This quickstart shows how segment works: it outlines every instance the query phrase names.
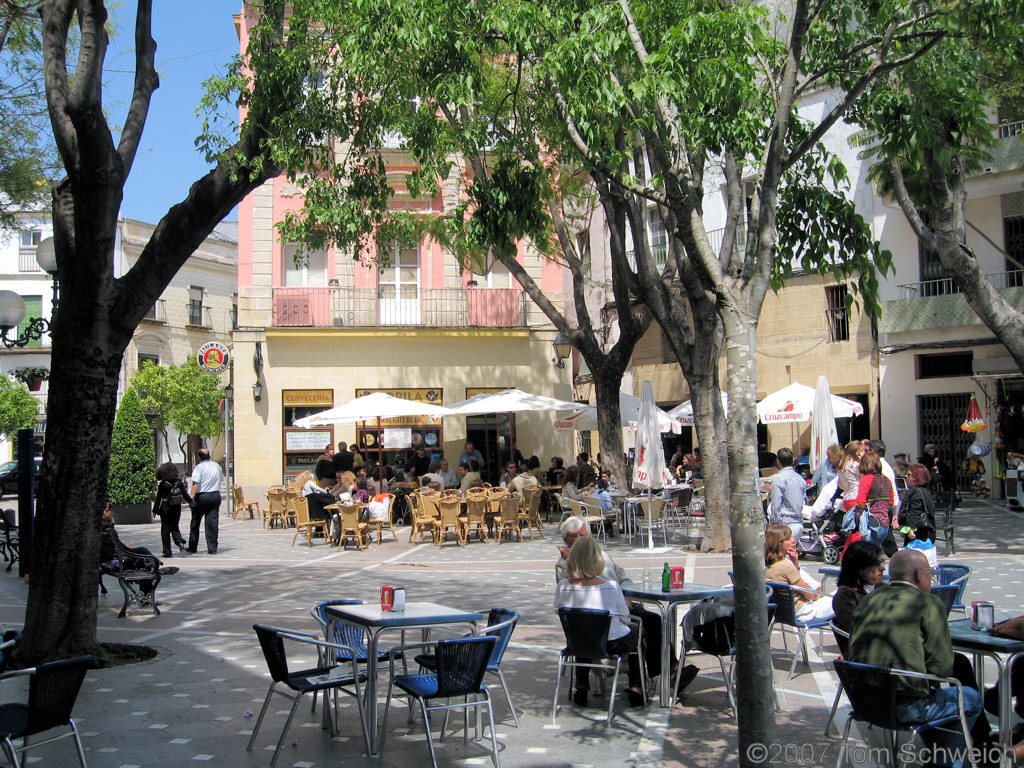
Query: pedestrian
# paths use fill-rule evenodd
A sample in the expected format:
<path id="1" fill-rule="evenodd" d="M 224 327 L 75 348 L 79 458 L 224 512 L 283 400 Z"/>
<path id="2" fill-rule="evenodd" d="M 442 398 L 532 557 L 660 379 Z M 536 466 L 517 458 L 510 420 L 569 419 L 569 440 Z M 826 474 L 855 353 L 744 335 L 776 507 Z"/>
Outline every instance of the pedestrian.
<path id="1" fill-rule="evenodd" d="M 179 527 L 182 503 L 187 502 L 191 506 L 193 501 L 180 477 L 177 467 L 173 462 L 166 462 L 157 469 L 156 477 L 158 481 L 157 494 L 154 503 L 154 516 L 159 516 L 161 524 L 160 533 L 164 558 L 172 558 L 171 543 L 172 539 L 183 555 L 186 545 Z"/>
<path id="2" fill-rule="evenodd" d="M 208 554 L 218 554 L 219 511 L 221 502 L 220 486 L 224 476 L 219 465 L 211 461 L 209 450 L 202 447 L 197 453 L 198 462 L 193 470 L 191 494 L 195 503 L 192 510 L 188 551 L 193 554 L 197 552 L 200 523 L 205 521 L 205 535 Z"/>

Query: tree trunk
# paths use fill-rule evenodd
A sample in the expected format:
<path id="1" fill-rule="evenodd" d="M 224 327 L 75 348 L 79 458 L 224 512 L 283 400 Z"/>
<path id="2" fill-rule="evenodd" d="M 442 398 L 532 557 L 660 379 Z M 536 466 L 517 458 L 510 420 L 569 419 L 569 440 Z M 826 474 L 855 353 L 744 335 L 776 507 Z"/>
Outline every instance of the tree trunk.
<path id="1" fill-rule="evenodd" d="M 774 685 L 767 620 L 767 608 L 763 546 L 764 518 L 757 484 L 756 419 L 756 325 L 743 318 L 756 317 L 758 313 L 746 314 L 729 308 L 723 315 L 725 326 L 729 389 L 728 435 L 734 584 L 737 645 L 736 688 L 744 693 L 738 698 L 739 744 L 740 765 L 753 767 L 768 764 L 751 759 L 748 750 L 754 743 L 769 744 L 774 742 L 775 726 L 772 691 Z"/>
<path id="2" fill-rule="evenodd" d="M 623 372 L 605 359 L 595 361 L 596 366 L 588 360 L 593 375 L 597 405 L 599 436 L 599 445 L 602 458 L 601 468 L 613 470 L 612 477 L 623 487 L 629 487 L 621 484 L 631 479 L 625 477 L 623 458 L 623 444 L 619 395 Z M 613 468 L 618 468 L 618 477 L 615 473 Z"/>

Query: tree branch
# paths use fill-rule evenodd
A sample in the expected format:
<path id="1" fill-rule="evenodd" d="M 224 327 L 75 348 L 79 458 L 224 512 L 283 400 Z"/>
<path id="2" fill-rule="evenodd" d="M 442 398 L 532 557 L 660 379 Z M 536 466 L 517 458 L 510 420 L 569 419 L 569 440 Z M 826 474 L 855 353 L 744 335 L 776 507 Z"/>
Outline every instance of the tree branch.
<path id="1" fill-rule="evenodd" d="M 135 28 L 136 68 L 133 95 L 118 147 L 118 152 L 121 158 L 125 177 L 130 173 L 146 121 L 152 94 L 159 86 L 159 79 L 154 65 L 156 44 L 151 34 L 152 10 L 152 0 L 139 0 Z"/>

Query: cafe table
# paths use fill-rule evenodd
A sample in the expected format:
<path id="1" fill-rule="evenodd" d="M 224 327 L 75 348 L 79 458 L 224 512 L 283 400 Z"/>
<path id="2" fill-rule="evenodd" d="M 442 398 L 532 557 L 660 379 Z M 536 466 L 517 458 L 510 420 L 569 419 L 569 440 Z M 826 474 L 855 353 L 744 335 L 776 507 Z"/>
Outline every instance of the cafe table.
<path id="1" fill-rule="evenodd" d="M 378 666 L 378 643 L 382 634 L 389 631 L 426 630 L 440 626 L 464 627 L 473 635 L 477 635 L 477 622 L 483 621 L 485 617 L 479 613 L 457 609 L 429 602 L 407 602 L 404 611 L 384 611 L 376 600 L 372 603 L 328 606 L 324 609 L 330 620 L 345 623 L 365 630 L 367 639 L 367 679 L 365 691 L 370 750 L 370 757 L 380 757 L 383 743 L 383 734 L 379 733 L 379 725 L 377 712 L 379 707 L 377 678 Z"/>
<path id="2" fill-rule="evenodd" d="M 659 586 L 646 590 L 640 585 L 628 583 L 622 586 L 622 592 L 626 598 L 657 606 L 661 615 L 662 621 L 661 655 L 662 671 L 660 678 L 659 700 L 662 707 L 672 707 L 672 696 L 671 653 L 676 627 L 678 623 L 677 615 L 678 607 L 684 604 L 698 602 L 708 597 L 732 593 L 732 587 L 718 587 L 696 584 L 687 584 L 683 587 L 665 592 Z M 661 574 L 655 574 L 660 581 Z"/>
<path id="3" fill-rule="evenodd" d="M 953 649 L 973 654 L 975 658 L 975 668 L 979 676 L 980 690 L 984 691 L 983 680 L 980 676 L 982 671 L 978 663 L 979 657 L 987 657 L 993 659 L 997 668 L 999 683 L 999 724 L 998 728 L 1000 735 L 1009 734 L 1011 730 L 1011 697 L 1011 670 L 1018 657 L 1024 656 L 1024 641 L 990 634 L 987 630 L 972 630 L 970 619 L 961 619 L 948 622 Z M 1002 756 L 1002 764 L 1008 767 L 1013 765 L 1012 750 L 1008 750 Z"/>

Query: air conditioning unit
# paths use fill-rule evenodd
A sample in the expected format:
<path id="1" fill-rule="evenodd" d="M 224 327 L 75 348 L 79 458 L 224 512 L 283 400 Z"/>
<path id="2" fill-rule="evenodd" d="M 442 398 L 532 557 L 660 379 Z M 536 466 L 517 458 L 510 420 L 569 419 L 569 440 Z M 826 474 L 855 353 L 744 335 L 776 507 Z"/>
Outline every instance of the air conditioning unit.
<path id="1" fill-rule="evenodd" d="M 1019 474 L 1022 471 L 1018 469 L 1007 469 L 1004 484 L 1004 488 L 1007 508 L 1011 510 L 1024 510 L 1024 483 L 1022 483 Z"/>

